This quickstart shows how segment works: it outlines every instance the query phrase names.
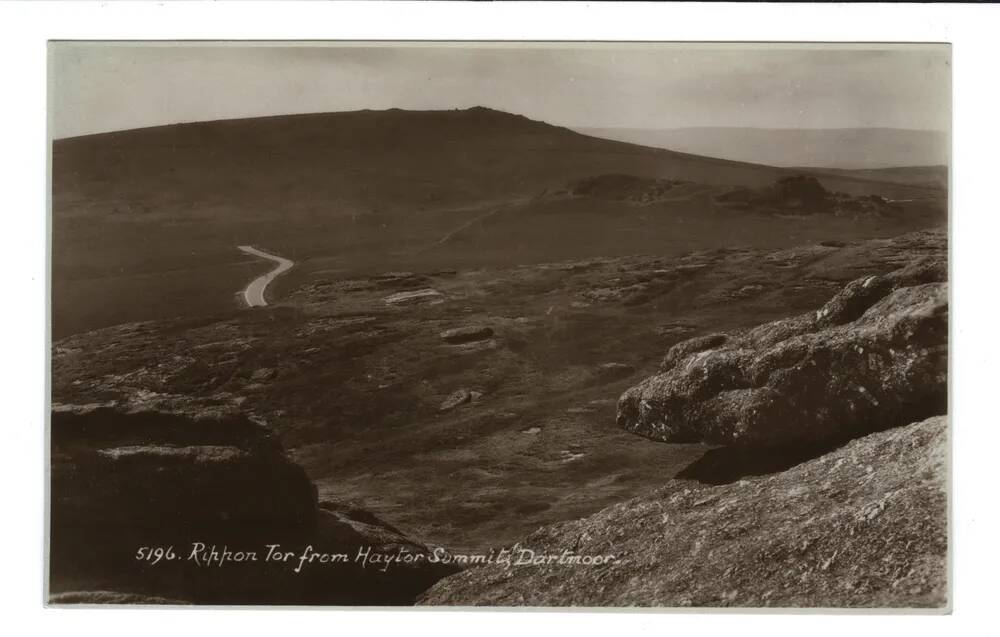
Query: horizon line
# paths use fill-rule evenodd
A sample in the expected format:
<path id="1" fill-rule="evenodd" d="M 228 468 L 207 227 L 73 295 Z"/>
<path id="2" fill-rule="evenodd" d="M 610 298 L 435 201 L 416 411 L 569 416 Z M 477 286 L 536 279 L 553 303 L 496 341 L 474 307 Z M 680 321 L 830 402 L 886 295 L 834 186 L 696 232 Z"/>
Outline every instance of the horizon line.
<path id="1" fill-rule="evenodd" d="M 799 131 L 846 130 L 892 130 L 949 134 L 948 130 L 883 126 L 839 126 L 823 128 L 815 128 L 747 126 L 706 125 L 654 128 L 635 126 L 589 125 L 562 124 L 540 119 L 534 119 L 527 115 L 489 106 L 477 105 L 468 107 L 446 107 L 426 109 L 412 109 L 396 107 L 322 111 L 309 111 L 227 117 L 203 120 L 186 120 L 160 123 L 130 128 L 111 129 L 57 137 L 50 133 L 49 137 L 51 142 L 103 135 L 175 126 L 247 120 L 268 119 L 284 117 L 309 116 L 372 112 L 442 113 L 447 112 L 481 110 L 491 111 L 576 131 L 587 130 L 641 130 L 646 131 L 719 130 Z"/>

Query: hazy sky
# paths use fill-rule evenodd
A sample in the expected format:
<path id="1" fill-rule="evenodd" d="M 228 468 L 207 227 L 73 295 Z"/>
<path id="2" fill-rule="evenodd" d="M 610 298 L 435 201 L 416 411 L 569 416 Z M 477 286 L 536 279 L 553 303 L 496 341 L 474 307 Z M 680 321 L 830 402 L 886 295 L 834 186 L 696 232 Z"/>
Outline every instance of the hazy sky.
<path id="1" fill-rule="evenodd" d="M 171 123 L 278 114 L 384 108 L 427 109 L 487 106 L 570 127 L 671 128 L 705 126 L 792 128 L 889 127 L 948 130 L 950 118 L 950 51 L 945 45 L 774 45 L 732 44 L 486 45 L 272 45 L 56 43 L 51 45 L 52 134 L 61 137 Z"/>

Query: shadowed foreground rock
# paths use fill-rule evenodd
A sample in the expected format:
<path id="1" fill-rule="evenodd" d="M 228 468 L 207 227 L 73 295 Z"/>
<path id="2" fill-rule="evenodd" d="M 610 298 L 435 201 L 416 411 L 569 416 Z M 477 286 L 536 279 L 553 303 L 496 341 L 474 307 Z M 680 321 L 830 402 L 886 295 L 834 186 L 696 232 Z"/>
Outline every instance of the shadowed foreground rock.
<path id="1" fill-rule="evenodd" d="M 618 401 L 617 424 L 625 430 L 657 440 L 762 447 L 831 445 L 864 434 L 946 412 L 947 390 L 948 297 L 945 260 L 928 257 L 887 275 L 863 277 L 849 284 L 817 312 L 766 324 L 742 332 L 702 336 L 675 345 L 666 355 L 659 374 L 626 391 Z"/>
<path id="2" fill-rule="evenodd" d="M 782 473 L 714 487 L 676 480 L 650 495 L 616 505 L 581 520 L 544 527 L 520 543 L 540 556 L 570 550 L 577 554 L 614 555 L 617 561 L 602 566 L 562 565 L 480 566 L 439 581 L 421 600 L 421 604 L 565 606 L 627 606 L 943 607 L 946 603 L 947 541 L 946 506 L 947 419 L 936 418 L 860 438 L 837 450 Z"/>
<path id="3" fill-rule="evenodd" d="M 288 460 L 279 442 L 267 428 L 239 415 L 185 415 L 148 411 L 130 412 L 108 407 L 56 407 L 52 413 L 50 603 L 78 603 L 351 604 L 408 604 L 434 581 L 456 569 L 427 561 L 431 548 L 412 540 L 369 513 L 329 502 L 317 503 L 317 490 L 301 468 Z M 412 563 L 396 563 L 386 570 L 355 558 L 364 549 L 374 555 L 421 555 Z M 343 562 L 312 561 L 296 574 L 294 570 L 307 546 L 317 553 L 347 555 Z M 171 549 L 162 560 L 139 554 L 139 547 Z M 269 545 L 280 545 L 276 552 L 293 554 L 282 561 L 267 559 Z"/>

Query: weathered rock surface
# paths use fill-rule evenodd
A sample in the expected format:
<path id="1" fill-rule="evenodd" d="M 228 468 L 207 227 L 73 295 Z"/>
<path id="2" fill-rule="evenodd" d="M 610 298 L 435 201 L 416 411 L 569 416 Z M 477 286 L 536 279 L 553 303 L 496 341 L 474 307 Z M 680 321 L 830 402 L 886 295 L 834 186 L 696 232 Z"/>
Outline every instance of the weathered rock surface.
<path id="1" fill-rule="evenodd" d="M 682 342 L 669 349 L 659 373 L 625 392 L 618 402 L 617 423 L 628 431 L 662 441 L 774 447 L 830 444 L 947 411 L 948 296 L 945 261 L 927 257 L 886 275 L 862 277 L 850 283 L 818 311 L 728 334 L 711 334 Z"/>
<path id="2" fill-rule="evenodd" d="M 781 473 L 713 487 L 676 479 L 650 495 L 612 506 L 584 519 L 541 528 L 519 544 L 537 555 L 561 554 L 565 549 L 579 555 L 614 555 L 614 561 L 605 565 L 492 565 L 473 568 L 440 581 L 421 598 L 422 605 L 643 606 L 943 607 L 947 601 L 947 419 L 938 417 L 860 438 L 833 452 Z"/>
<path id="3" fill-rule="evenodd" d="M 405 552 L 427 556 L 431 550 L 367 513 L 331 503 L 318 506 L 316 488 L 299 466 L 288 460 L 279 442 L 267 428 L 239 415 L 176 414 L 148 411 L 132 412 L 105 406 L 57 406 L 52 413 L 50 602 L 55 603 L 148 603 L 157 598 L 198 603 L 337 604 L 407 604 L 431 583 L 454 569 L 422 561 L 384 572 L 352 562 L 334 565 L 309 565 L 304 572 L 294 573 L 297 560 L 267 562 L 267 546 L 277 544 L 298 556 L 309 545 L 317 552 L 354 554 L 364 546 L 376 554 Z M 254 559 L 205 565 L 210 550 L 253 553 Z M 157 562 L 137 558 L 140 547 L 171 549 L 176 557 Z M 206 549 L 192 560 L 197 543 Z"/>

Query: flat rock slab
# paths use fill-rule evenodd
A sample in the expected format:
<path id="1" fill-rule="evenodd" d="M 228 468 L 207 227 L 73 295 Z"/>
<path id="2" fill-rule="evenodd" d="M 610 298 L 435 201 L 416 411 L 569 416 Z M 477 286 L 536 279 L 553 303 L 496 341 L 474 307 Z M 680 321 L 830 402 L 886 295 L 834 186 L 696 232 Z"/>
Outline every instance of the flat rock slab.
<path id="1" fill-rule="evenodd" d="M 493 328 L 486 326 L 466 326 L 451 329 L 441 332 L 440 336 L 444 341 L 454 344 L 459 344 L 482 341 L 491 338 L 494 334 Z"/>
<path id="2" fill-rule="evenodd" d="M 444 295 L 439 291 L 429 288 L 419 290 L 399 292 L 388 296 L 382 300 L 388 305 L 406 305 L 428 303 L 440 303 L 444 301 Z"/>
<path id="3" fill-rule="evenodd" d="M 482 392 L 476 391 L 472 391 L 465 389 L 459 389 L 449 395 L 440 405 L 440 411 L 449 411 L 461 405 L 474 402 L 478 400 L 482 396 Z"/>
<path id="4" fill-rule="evenodd" d="M 634 366 L 625 363 L 615 362 L 610 362 L 599 365 L 598 370 L 602 376 L 622 376 L 630 374 L 634 371 Z"/>

